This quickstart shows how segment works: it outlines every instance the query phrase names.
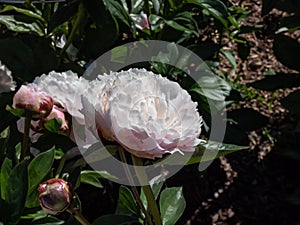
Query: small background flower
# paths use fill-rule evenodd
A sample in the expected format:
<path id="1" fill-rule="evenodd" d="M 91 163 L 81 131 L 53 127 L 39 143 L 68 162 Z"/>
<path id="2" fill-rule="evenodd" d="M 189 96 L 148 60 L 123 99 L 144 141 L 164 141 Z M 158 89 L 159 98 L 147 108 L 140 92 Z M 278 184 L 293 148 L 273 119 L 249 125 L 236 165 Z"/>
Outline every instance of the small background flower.
<path id="1" fill-rule="evenodd" d="M 0 93 L 14 91 L 16 86 L 16 84 L 12 77 L 11 72 L 5 65 L 0 62 Z"/>

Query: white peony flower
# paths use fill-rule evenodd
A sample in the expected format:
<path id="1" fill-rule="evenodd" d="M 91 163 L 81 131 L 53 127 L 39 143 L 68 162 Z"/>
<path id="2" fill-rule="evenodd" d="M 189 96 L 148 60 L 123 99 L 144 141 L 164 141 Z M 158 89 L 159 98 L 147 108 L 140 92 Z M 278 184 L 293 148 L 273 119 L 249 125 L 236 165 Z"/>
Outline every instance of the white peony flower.
<path id="1" fill-rule="evenodd" d="M 90 86 L 85 96 L 93 106 L 96 112 L 96 125 L 98 134 L 109 140 L 115 140 L 127 150 L 138 157 L 150 158 L 161 157 L 166 153 L 172 153 L 176 151 L 193 152 L 195 147 L 200 141 L 198 137 L 201 131 L 202 120 L 197 111 L 197 104 L 192 101 L 190 95 L 180 87 L 178 83 L 170 81 L 166 78 L 143 69 L 131 69 L 117 73 L 113 72 L 109 75 L 99 76 L 97 81 L 91 82 Z M 87 112 L 83 110 L 83 113 L 88 119 Z M 86 101 L 84 101 L 83 105 L 86 105 Z"/>
<path id="2" fill-rule="evenodd" d="M 6 66 L 1 63 L 1 60 L 0 62 L 0 93 L 14 91 L 16 87 L 15 81 L 14 83 L 11 73 L 11 72 Z"/>
<path id="3" fill-rule="evenodd" d="M 60 73 L 53 71 L 47 75 L 43 75 L 35 78 L 33 82 L 38 86 L 44 91 L 51 95 L 55 103 L 60 105 L 71 115 L 80 123 L 83 123 L 84 121 L 83 115 L 79 111 L 82 107 L 81 100 L 81 96 L 86 90 L 89 85 L 89 81 L 83 78 L 82 77 L 78 78 L 77 74 L 72 72 L 73 71 L 68 71 Z"/>

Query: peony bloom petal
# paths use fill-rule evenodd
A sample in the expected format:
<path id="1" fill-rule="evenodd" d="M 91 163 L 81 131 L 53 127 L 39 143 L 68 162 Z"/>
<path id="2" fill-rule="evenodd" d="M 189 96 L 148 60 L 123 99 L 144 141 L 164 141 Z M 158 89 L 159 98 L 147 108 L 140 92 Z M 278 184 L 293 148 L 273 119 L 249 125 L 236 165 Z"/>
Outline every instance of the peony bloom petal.
<path id="1" fill-rule="evenodd" d="M 87 97 L 88 101 L 92 104 L 96 112 L 96 122 L 99 135 L 107 139 L 116 141 L 131 153 L 139 157 L 150 158 L 161 157 L 167 153 L 172 153 L 176 151 L 194 151 L 194 147 L 199 143 L 198 137 L 201 131 L 202 119 L 196 109 L 197 104 L 192 101 L 190 96 L 187 91 L 183 90 L 178 83 L 170 81 L 166 78 L 143 69 L 132 69 L 116 73 L 113 72 L 108 75 L 99 76 L 97 81 L 93 82 L 89 89 Z"/>
<path id="2" fill-rule="evenodd" d="M 78 110 L 82 109 L 81 98 L 82 95 L 86 90 L 89 84 L 89 82 L 83 78 L 77 76 L 77 74 L 71 71 L 67 71 L 62 73 L 58 73 L 53 71 L 47 75 L 43 75 L 39 77 L 35 78 L 36 79 L 32 82 L 51 95 L 54 100 L 55 104 L 61 105 L 67 112 L 81 123 L 83 123 L 84 119 L 82 113 Z"/>
<path id="3" fill-rule="evenodd" d="M 0 63 L 0 93 L 14 91 L 16 87 L 16 83 L 14 82 L 12 77 L 11 72 L 6 66 L 1 63 L 1 60 Z"/>

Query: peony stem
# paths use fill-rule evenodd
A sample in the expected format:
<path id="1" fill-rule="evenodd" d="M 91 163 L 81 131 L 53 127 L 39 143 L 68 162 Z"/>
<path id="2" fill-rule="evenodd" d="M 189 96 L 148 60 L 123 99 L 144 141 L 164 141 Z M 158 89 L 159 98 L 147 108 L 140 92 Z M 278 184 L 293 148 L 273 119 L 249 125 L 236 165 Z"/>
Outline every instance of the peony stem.
<path id="1" fill-rule="evenodd" d="M 83 18 L 85 13 L 84 12 L 84 7 L 82 1 L 79 5 L 78 10 L 77 17 L 75 21 L 70 34 L 65 44 L 60 53 L 61 57 L 63 55 L 72 42 L 78 28 Z"/>
<path id="2" fill-rule="evenodd" d="M 61 159 L 59 164 L 58 169 L 57 169 L 55 178 L 59 178 L 60 175 L 62 171 L 65 164 L 66 159 L 65 154 Z"/>
<path id="3" fill-rule="evenodd" d="M 144 0 L 144 8 L 145 12 L 149 18 L 150 14 L 151 16 L 151 11 L 149 3 L 149 0 Z"/>
<path id="4" fill-rule="evenodd" d="M 25 157 L 27 155 L 27 151 L 29 142 L 29 136 L 31 120 L 31 115 L 26 115 L 24 123 L 24 132 L 22 145 L 21 150 L 20 157 L 20 161 L 22 161 Z"/>
<path id="5" fill-rule="evenodd" d="M 70 207 L 67 211 L 72 215 L 76 218 L 75 219 L 83 225 L 91 225 L 87 219 L 83 216 L 80 210 L 81 209 L 75 208 Z"/>
<path id="6" fill-rule="evenodd" d="M 124 164 L 125 170 L 125 172 L 131 186 L 131 189 L 133 194 L 135 198 L 137 203 L 139 206 L 141 210 L 144 214 L 146 218 L 147 222 L 148 225 L 153 225 L 152 221 L 149 215 L 140 198 L 140 196 L 137 189 L 134 184 L 131 174 L 127 165 L 127 162 L 126 157 L 124 151 L 122 147 L 120 147 L 119 150 L 121 159 Z"/>
<path id="7" fill-rule="evenodd" d="M 162 221 L 161 219 L 160 212 L 150 185 L 143 185 L 142 188 L 146 197 L 150 211 L 151 212 L 153 217 L 153 221 L 155 225 L 162 225 Z M 145 179 L 146 177 L 147 179 L 147 175 L 144 169 L 143 168 L 143 163 L 141 159 L 142 158 L 135 157 L 134 155 L 130 155 L 132 156 L 133 163 L 135 166 L 136 174 L 140 181 Z"/>

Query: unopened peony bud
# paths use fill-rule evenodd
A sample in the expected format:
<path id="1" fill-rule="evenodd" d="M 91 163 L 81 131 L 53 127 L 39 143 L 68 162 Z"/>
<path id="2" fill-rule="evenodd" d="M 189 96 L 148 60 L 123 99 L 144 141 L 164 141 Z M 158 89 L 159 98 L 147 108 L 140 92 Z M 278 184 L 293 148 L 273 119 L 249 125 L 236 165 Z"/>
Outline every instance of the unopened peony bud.
<path id="1" fill-rule="evenodd" d="M 43 210 L 47 213 L 52 215 L 56 215 L 66 210 L 69 206 L 72 199 L 72 193 L 70 183 L 62 179 L 58 179 L 54 178 L 54 179 L 47 180 L 47 181 L 39 185 L 38 189 L 39 193 L 39 202 Z"/>
<path id="2" fill-rule="evenodd" d="M 34 118 L 43 118 L 48 116 L 52 109 L 53 105 L 53 101 L 52 97 L 45 92 L 40 89 L 37 85 L 33 84 L 29 84 L 27 85 L 22 85 L 20 89 L 18 91 L 14 96 L 13 101 L 13 107 L 19 109 L 24 109 L 32 113 Z"/>

